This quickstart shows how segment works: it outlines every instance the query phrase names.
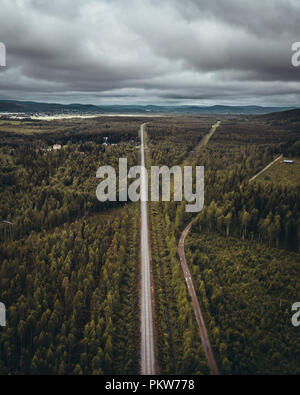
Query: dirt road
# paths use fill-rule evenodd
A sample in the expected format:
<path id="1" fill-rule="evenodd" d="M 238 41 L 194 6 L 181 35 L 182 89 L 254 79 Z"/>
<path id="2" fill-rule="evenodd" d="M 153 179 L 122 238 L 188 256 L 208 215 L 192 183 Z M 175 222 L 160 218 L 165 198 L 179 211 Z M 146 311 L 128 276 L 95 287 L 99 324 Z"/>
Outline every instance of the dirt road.
<path id="1" fill-rule="evenodd" d="M 250 179 L 249 182 L 251 182 L 255 180 L 256 178 L 262 174 L 272 166 L 278 161 L 283 158 L 283 155 L 281 155 L 269 164 L 262 170 Z"/>
<path id="2" fill-rule="evenodd" d="M 191 223 L 185 229 L 182 234 L 179 242 L 178 251 L 185 279 L 190 297 L 191 297 L 194 311 L 202 344 L 212 375 L 217 375 L 219 374 L 215 359 L 206 328 L 197 296 L 194 287 L 190 272 L 187 264 L 184 249 L 184 245 L 185 239 L 191 227 Z"/>
<path id="3" fill-rule="evenodd" d="M 178 252 L 182 268 L 190 297 L 191 297 L 192 301 L 193 308 L 202 344 L 208 363 L 210 370 L 212 375 L 218 375 L 219 373 L 210 342 L 205 324 L 200 306 L 194 287 L 191 275 L 187 264 L 185 255 L 184 246 L 185 239 L 189 232 L 192 224 L 191 222 L 184 230 L 181 235 L 179 242 L 178 248 Z M 215 132 L 221 122 L 219 121 L 214 125 L 213 125 L 209 133 L 203 137 L 196 149 L 196 150 L 207 145 L 208 142 Z"/>

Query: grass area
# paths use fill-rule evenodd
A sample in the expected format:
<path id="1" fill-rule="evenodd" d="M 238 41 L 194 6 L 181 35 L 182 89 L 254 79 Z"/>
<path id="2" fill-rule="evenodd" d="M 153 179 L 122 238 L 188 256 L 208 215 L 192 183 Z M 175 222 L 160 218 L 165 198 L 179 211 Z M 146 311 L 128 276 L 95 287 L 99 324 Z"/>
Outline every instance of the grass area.
<path id="1" fill-rule="evenodd" d="M 50 134 L 57 134 L 57 137 L 80 135 L 80 139 L 82 140 L 82 135 L 100 135 L 109 136 L 113 141 L 111 142 L 116 142 L 121 134 L 128 132 L 127 139 L 135 138 L 139 127 L 143 120 L 143 119 L 132 118 L 108 117 L 100 117 L 96 118 L 88 118 L 83 120 L 75 118 L 65 119 L 41 120 L 28 119 L 22 120 L 0 119 L 0 133 L 13 134 L 29 136 L 36 135 L 36 134 L 48 136 Z"/>
<path id="2" fill-rule="evenodd" d="M 269 182 L 279 184 L 286 186 L 293 186 L 300 185 L 300 158 L 292 159 L 295 162 L 292 164 L 287 164 L 283 162 L 285 158 L 280 160 L 259 176 L 256 180 L 262 182 Z"/>
<path id="3" fill-rule="evenodd" d="M 31 135 L 35 133 L 40 133 L 41 131 L 40 125 L 38 124 L 35 125 L 31 123 L 29 123 L 18 121 L 4 120 L 0 120 L 0 132 L 6 132 L 20 134 Z"/>
<path id="4" fill-rule="evenodd" d="M 18 126 L 21 125 L 22 122 L 20 121 L 5 120 L 1 120 L 0 118 L 0 127 L 2 127 L 4 125 L 14 126 Z"/>
<path id="5" fill-rule="evenodd" d="M 7 132 L 26 135 L 31 135 L 35 133 L 39 133 L 42 131 L 39 129 L 26 128 L 22 129 L 17 128 L 1 129 L 0 127 L 0 132 Z"/>

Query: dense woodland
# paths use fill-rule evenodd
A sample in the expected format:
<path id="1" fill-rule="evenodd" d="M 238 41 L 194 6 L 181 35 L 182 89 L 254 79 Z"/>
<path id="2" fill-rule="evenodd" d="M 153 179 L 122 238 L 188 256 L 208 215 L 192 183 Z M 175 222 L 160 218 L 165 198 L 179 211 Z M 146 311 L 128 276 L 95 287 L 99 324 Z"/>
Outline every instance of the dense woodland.
<path id="1" fill-rule="evenodd" d="M 20 136 L 11 133 L 1 141 L 0 154 L 0 164 L 1 168 L 0 181 L 0 218 L 14 222 L 15 238 L 26 236 L 33 230 L 37 232 L 55 227 L 78 218 L 119 205 L 111 202 L 102 205 L 97 201 L 95 192 L 98 182 L 96 178 L 96 171 L 100 165 L 111 165 L 118 171 L 118 161 L 120 157 L 127 157 L 129 166 L 134 166 L 137 162 L 138 125 L 123 125 L 123 135 L 120 130 L 121 121 L 117 125 L 115 135 L 112 128 L 107 128 L 104 120 L 99 126 L 99 132 L 93 131 L 94 126 L 91 125 L 91 133 L 76 134 L 69 140 L 68 128 L 65 136 L 57 137 L 57 132 L 40 134 L 38 139 L 32 136 Z M 62 144 L 62 150 L 48 152 L 47 148 L 56 143 Z"/>
<path id="2" fill-rule="evenodd" d="M 96 198 L 96 170 L 101 164 L 117 166 L 119 157 L 127 157 L 130 166 L 137 163 L 138 124 L 129 125 L 114 122 L 108 132 L 105 122 L 99 120 L 96 131 L 92 129 L 86 134 L 81 132 L 70 140 L 62 134 L 58 137 L 55 132 L 47 131 L 36 140 L 32 136 L 9 134 L 1 140 L 0 218 L 13 222 L 13 234 L 2 223 L 0 249 L 0 299 L 7 307 L 7 326 L 0 329 L 0 372 L 16 374 L 132 374 L 138 372 L 138 297 L 137 292 L 138 270 L 138 205 L 123 206 L 118 203 L 100 203 Z M 58 152 L 43 150 L 57 142 L 66 145 Z M 98 136 L 95 142 L 91 136 Z"/>
<path id="3" fill-rule="evenodd" d="M 241 124 L 240 131 L 227 135 L 227 124 L 224 123 L 213 137 L 206 149 L 200 151 L 197 160 L 205 164 L 207 171 L 205 182 L 206 204 L 198 219 L 202 227 L 207 231 L 216 230 L 225 235 L 234 235 L 249 239 L 267 243 L 269 246 L 273 246 L 300 251 L 300 183 L 295 186 L 288 186 L 277 183 L 269 183 L 249 182 L 250 178 L 280 154 L 290 155 L 290 148 L 282 144 L 282 140 L 290 140 L 290 146 L 295 147 L 298 143 L 297 133 L 292 128 L 292 132 L 271 129 L 273 133 L 269 132 L 269 125 L 262 124 L 264 138 L 261 142 L 262 132 L 258 133 L 257 140 L 255 134 L 248 131 L 248 125 Z M 253 125 L 259 130 L 259 125 Z M 297 173 L 293 177 L 297 177 Z"/>
<path id="4" fill-rule="evenodd" d="M 282 250 L 267 247 L 256 242 L 246 241 L 231 237 L 226 238 L 214 232 L 209 234 L 200 232 L 196 224 L 186 243 L 187 258 L 193 279 L 198 295 L 206 324 L 210 333 L 210 338 L 221 372 L 227 374 L 300 374 L 300 353 L 298 328 L 294 328 L 291 324 L 291 305 L 299 299 L 300 286 L 299 282 L 300 274 L 300 255 Z"/>
<path id="5" fill-rule="evenodd" d="M 184 331 L 195 334 L 195 330 L 188 332 L 193 314 L 177 252 L 179 236 L 186 225 L 193 220 L 191 235 L 187 238 L 185 250 L 187 259 L 194 281 L 220 371 L 225 374 L 242 374 L 299 373 L 300 362 L 297 329 L 291 325 L 291 305 L 300 298 L 299 266 L 300 222 L 299 198 L 300 186 L 290 187 L 278 184 L 249 183 L 249 179 L 281 153 L 288 157 L 298 155 L 300 125 L 287 122 L 272 121 L 267 117 L 251 117 L 243 118 L 229 117 L 224 119 L 206 147 L 200 147 L 198 151 L 189 149 L 189 141 L 183 140 L 183 134 L 174 132 L 175 127 L 169 127 L 161 121 L 156 127 L 156 133 L 162 141 L 156 145 L 150 128 L 149 133 L 152 163 L 163 165 L 167 152 L 170 165 L 186 163 L 205 166 L 205 207 L 199 215 L 191 215 L 184 212 L 185 203 L 151 204 L 153 259 L 157 295 L 161 295 L 157 300 L 156 310 L 161 319 L 158 324 L 159 338 L 164 339 L 159 348 L 160 362 L 167 372 L 172 364 L 169 357 L 176 353 L 173 371 L 181 372 L 186 356 L 190 356 L 190 372 L 206 373 L 201 346 L 197 338 L 187 335 L 191 351 L 183 356 L 177 348 L 177 340 Z M 171 299 L 178 307 L 185 304 L 185 323 L 173 319 L 174 314 Z M 166 151 L 168 140 L 176 142 L 177 152 L 183 152 L 179 160 L 175 150 Z M 200 120 L 198 137 L 205 133 Z M 198 359 L 193 358 L 193 346 L 197 349 Z M 216 122 L 216 118 L 210 118 L 210 125 Z M 195 148 L 200 139 L 194 139 Z"/>
<path id="6" fill-rule="evenodd" d="M 25 240 L 11 242 L 1 249 L 2 258 L 1 271 L 1 298 L 8 307 L 8 326 L 1 329 L 1 373 L 44 374 L 74 374 L 133 373 L 137 371 L 138 350 L 135 339 L 138 331 L 137 275 L 138 231 L 137 216 L 134 207 L 120 210 L 117 216 L 102 217 L 95 215 L 86 220 L 78 220 L 49 232 L 33 233 Z M 130 228 L 130 237 L 125 236 Z"/>
<path id="7" fill-rule="evenodd" d="M 186 286 L 183 280 L 182 272 L 177 255 L 177 242 L 174 221 L 176 213 L 175 203 L 151 202 L 149 211 L 151 232 L 151 247 L 152 267 L 154 275 L 155 289 L 155 321 L 157 333 L 158 363 L 162 374 L 209 374 L 209 370 L 199 336 L 194 318 L 192 306 L 190 302 Z M 190 150 L 191 141 L 184 138 L 183 130 L 187 126 L 187 134 L 191 133 L 192 143 L 197 145 L 205 133 L 205 129 L 199 134 L 199 121 L 179 124 L 177 120 L 171 129 L 166 128 L 160 135 L 160 127 L 149 125 L 147 129 L 147 143 L 149 149 L 146 153 L 146 159 L 148 166 L 159 165 L 166 163 L 170 166 L 180 163 Z M 161 147 L 156 150 L 157 146 Z"/>

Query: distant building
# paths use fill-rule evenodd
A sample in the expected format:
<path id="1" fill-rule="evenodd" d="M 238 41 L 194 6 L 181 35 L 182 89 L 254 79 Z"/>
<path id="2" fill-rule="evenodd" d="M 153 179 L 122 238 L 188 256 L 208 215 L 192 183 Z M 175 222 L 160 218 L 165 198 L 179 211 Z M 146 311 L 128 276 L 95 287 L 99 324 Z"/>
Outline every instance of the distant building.
<path id="1" fill-rule="evenodd" d="M 54 144 L 53 147 L 54 150 L 61 150 L 62 146 L 59 144 Z"/>
<path id="2" fill-rule="evenodd" d="M 292 160 L 284 160 L 284 163 L 289 164 L 294 164 L 294 161 Z"/>

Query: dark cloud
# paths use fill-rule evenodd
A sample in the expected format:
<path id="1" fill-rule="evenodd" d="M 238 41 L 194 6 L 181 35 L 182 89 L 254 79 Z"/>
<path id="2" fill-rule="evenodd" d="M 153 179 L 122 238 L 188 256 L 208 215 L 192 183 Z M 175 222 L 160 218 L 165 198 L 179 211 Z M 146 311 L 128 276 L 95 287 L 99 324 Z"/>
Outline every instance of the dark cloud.
<path id="1" fill-rule="evenodd" d="M 221 1 L 183 0 L 51 0 L 0 0 L 1 12 L 0 39 L 7 47 L 7 68 L 0 70 L 0 98 L 10 98 L 67 102 L 118 103 L 157 103 L 234 104 L 297 105 L 300 97 L 299 86 L 300 68 L 291 67 L 291 44 L 299 40 L 300 6 L 299 0 L 225 0 Z"/>

